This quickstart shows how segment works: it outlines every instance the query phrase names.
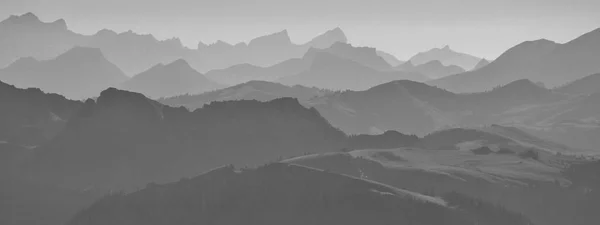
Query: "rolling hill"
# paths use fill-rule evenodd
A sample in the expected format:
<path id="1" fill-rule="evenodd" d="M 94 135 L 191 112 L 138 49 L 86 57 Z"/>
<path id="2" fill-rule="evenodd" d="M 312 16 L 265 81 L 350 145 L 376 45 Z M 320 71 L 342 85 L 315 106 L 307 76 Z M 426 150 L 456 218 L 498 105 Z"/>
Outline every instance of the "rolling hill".
<path id="1" fill-rule="evenodd" d="M 68 224 L 73 225 L 111 224 L 119 225 L 184 223 L 215 224 L 356 224 L 407 224 L 411 223 L 432 225 L 437 224 L 531 224 L 527 219 L 519 215 L 496 209 L 485 204 L 480 204 L 480 210 L 476 211 L 466 203 L 469 199 L 457 195 L 448 202 L 441 199 L 414 193 L 369 181 L 300 166 L 274 163 L 254 169 L 245 169 L 237 172 L 231 167 L 222 167 L 190 179 L 164 185 L 150 185 L 145 189 L 129 194 L 119 194 L 105 197 L 75 216 Z M 498 216 L 484 216 L 494 214 Z"/>
<path id="2" fill-rule="evenodd" d="M 297 99 L 300 101 L 304 101 L 317 96 L 322 96 L 330 91 L 314 88 L 310 88 L 302 86 L 286 86 L 281 84 L 264 81 L 250 81 L 245 83 L 230 87 L 200 94 L 194 95 L 184 95 L 161 99 L 157 100 L 163 104 L 175 107 L 183 106 L 189 109 L 195 109 L 200 108 L 211 102 L 218 101 L 245 100 L 270 101 L 275 99 L 288 97 Z"/>

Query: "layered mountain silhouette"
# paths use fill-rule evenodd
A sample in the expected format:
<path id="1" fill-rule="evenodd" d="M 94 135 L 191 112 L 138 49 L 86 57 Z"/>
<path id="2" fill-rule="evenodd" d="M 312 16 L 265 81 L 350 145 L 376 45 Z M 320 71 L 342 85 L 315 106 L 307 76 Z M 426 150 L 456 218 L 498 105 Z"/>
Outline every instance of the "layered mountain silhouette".
<path id="1" fill-rule="evenodd" d="M 369 181 L 295 165 L 273 163 L 256 169 L 236 171 L 231 167 L 222 167 L 196 177 L 165 185 L 151 185 L 144 189 L 127 195 L 119 194 L 103 198 L 74 217 L 68 224 L 75 225 L 100 224 L 160 224 L 176 222 L 183 223 L 193 222 L 203 224 L 354 224 L 407 224 L 411 223 L 424 224 L 472 224 L 476 221 L 480 224 L 496 224 L 501 221 L 512 224 L 529 224 L 528 220 L 516 214 L 495 210 L 488 205 L 482 205 L 480 211 L 475 211 L 466 204 L 469 199 L 458 195 L 450 201 L 414 193 Z M 484 212 L 503 215 L 492 218 L 484 216 Z"/>
<path id="2" fill-rule="evenodd" d="M 556 88 L 555 90 L 559 92 L 578 95 L 588 95 L 593 94 L 600 91 L 600 74 L 593 74 L 577 80 L 571 82 L 562 86 Z"/>
<path id="3" fill-rule="evenodd" d="M 326 52 L 341 58 L 348 59 L 366 66 L 379 71 L 388 71 L 392 70 L 391 65 L 387 63 L 385 59 L 378 54 L 375 48 L 365 47 L 355 47 L 349 44 L 338 42 L 329 47 L 325 49 L 310 49 L 308 53 L 306 53 L 305 57 L 314 57 L 313 55 L 317 54 L 317 52 Z"/>
<path id="4" fill-rule="evenodd" d="M 27 13 L 19 16 L 11 16 L 0 23 L 1 46 L 4 50 L 0 56 L 0 67 L 3 67 L 22 57 L 33 57 L 39 60 L 44 60 L 53 58 L 76 46 L 82 46 L 100 48 L 108 60 L 114 63 L 128 75 L 138 74 L 159 63 L 165 64 L 178 59 L 186 59 L 197 71 L 204 72 L 214 69 L 221 69 L 243 63 L 248 63 L 262 67 L 270 66 L 288 59 L 301 57 L 310 47 L 326 48 L 337 42 L 346 42 L 347 40 L 342 30 L 338 28 L 328 31 L 304 44 L 297 44 L 291 43 L 286 30 L 253 39 L 248 44 L 244 43 L 233 45 L 220 41 L 212 45 L 199 44 L 197 49 L 191 49 L 184 47 L 179 39 L 175 38 L 160 41 L 150 34 L 138 34 L 130 30 L 120 33 L 105 29 L 99 31 L 93 35 L 83 35 L 75 33 L 69 30 L 65 21 L 60 19 L 50 23 L 42 22 L 34 13 Z"/>
<path id="5" fill-rule="evenodd" d="M 458 66 L 452 65 L 445 66 L 438 60 L 433 60 L 426 63 L 417 66 L 413 65 L 411 61 L 409 61 L 394 68 L 401 71 L 418 72 L 432 79 L 436 79 L 451 75 L 458 74 L 466 71 L 464 69 Z"/>
<path id="6" fill-rule="evenodd" d="M 484 67 L 485 66 L 486 66 L 491 62 L 484 58 L 482 58 L 475 66 L 472 70 L 473 71 L 477 70 Z"/>
<path id="7" fill-rule="evenodd" d="M 337 42 L 346 43 L 347 39 L 341 28 L 335 28 L 324 33 L 303 44 L 298 44 L 292 43 L 286 30 L 256 38 L 247 43 L 239 43 L 234 45 L 219 41 L 214 44 L 208 45 L 201 43 L 198 48 L 198 54 L 194 56 L 194 60 L 190 60 L 195 68 L 201 71 L 205 71 L 217 69 L 223 69 L 241 64 L 248 64 L 259 67 L 270 67 L 293 58 L 300 58 L 311 48 L 316 48 L 321 49 L 328 48 Z"/>
<path id="8" fill-rule="evenodd" d="M 241 64 L 220 70 L 214 70 L 210 71 L 206 74 L 209 78 L 221 83 L 235 85 L 253 80 L 276 81 L 280 79 L 284 81 L 290 77 L 305 72 L 310 73 L 315 71 L 309 71 L 316 67 L 312 65 L 319 65 L 319 69 L 329 64 L 333 67 L 344 70 L 337 63 L 342 60 L 346 61 L 350 64 L 360 64 L 361 67 L 369 67 L 365 69 L 358 69 L 365 73 L 378 73 L 392 71 L 391 67 L 383 58 L 379 56 L 374 48 L 362 47 L 355 47 L 351 45 L 340 42 L 336 42 L 331 47 L 324 49 L 311 48 L 300 58 L 293 58 L 269 67 L 261 67 L 250 64 Z M 425 80 L 426 78 L 414 73 L 403 78 L 408 79 Z M 303 85 L 303 82 L 295 83 L 286 83 L 292 85 L 298 84 Z M 323 57 L 328 54 L 332 57 Z M 331 58 L 340 58 L 338 59 L 329 59 Z M 334 72 L 341 73 L 344 71 Z M 405 74 L 398 74 L 400 76 Z M 314 85 L 320 87 L 320 85 Z"/>
<path id="9" fill-rule="evenodd" d="M 345 34 L 341 28 L 337 27 L 322 34 L 314 38 L 310 41 L 303 45 L 313 48 L 322 49 L 328 48 L 334 44 L 339 42 L 342 43 L 347 43 L 348 41 Z"/>
<path id="10" fill-rule="evenodd" d="M 549 90 L 539 86 L 528 80 L 519 80 L 488 92 L 469 94 L 457 94 L 421 83 L 407 80 L 399 80 L 379 85 L 364 91 L 349 91 L 329 94 L 310 100 L 307 104 L 317 109 L 330 122 L 344 131 L 351 134 L 364 133 L 380 133 L 387 130 L 397 130 L 403 133 L 422 135 L 450 126 L 473 126 L 506 122 L 516 112 L 533 104 L 550 104 L 568 100 L 570 96 Z"/>
<path id="11" fill-rule="evenodd" d="M 194 70 L 184 59 L 179 59 L 171 63 L 165 65 L 159 64 L 153 67 L 148 70 L 136 75 L 119 86 L 123 89 L 143 94 L 152 98 L 170 97 L 185 94 L 194 94 L 217 89 L 223 86 L 208 79 L 203 75 Z"/>
<path id="12" fill-rule="evenodd" d="M 217 101 L 246 100 L 270 101 L 279 98 L 286 97 L 295 98 L 300 101 L 304 101 L 317 96 L 321 96 L 331 91 L 314 88 L 310 88 L 302 86 L 287 86 L 277 83 L 262 81 L 250 81 L 245 83 L 230 87 L 200 94 L 194 95 L 182 95 L 169 98 L 159 99 L 158 101 L 166 105 L 175 107 L 184 106 L 190 109 L 195 109 L 203 107 L 206 104 Z"/>
<path id="13" fill-rule="evenodd" d="M 91 47 L 100 48 L 109 60 L 118 66 L 130 76 L 140 73 L 157 64 L 162 63 L 168 63 L 181 58 L 192 58 L 194 51 L 183 46 L 180 40 L 175 38 L 164 40 L 157 40 L 152 34 L 137 34 L 130 30 L 125 32 L 119 33 L 105 29 L 99 31 L 95 34 L 87 38 L 86 45 Z"/>
<path id="14" fill-rule="evenodd" d="M 434 48 L 430 50 L 425 52 L 421 52 L 410 58 L 409 61 L 414 65 L 419 65 L 424 64 L 428 62 L 436 60 L 440 62 L 445 65 L 455 65 L 460 67 L 466 70 L 470 70 L 474 68 L 478 64 L 481 59 L 477 57 L 467 54 L 454 51 L 447 45 L 442 48 Z"/>
<path id="15" fill-rule="evenodd" d="M 6 19 L 0 22 L 0 47 L 3 51 L 0 54 L 0 68 L 3 68 L 20 58 L 29 57 L 33 57 L 39 60 L 46 60 L 51 59 L 63 53 L 77 45 L 83 44 L 84 40 L 83 36 L 69 31 L 65 21 L 61 19 L 51 22 L 42 22 L 37 16 L 32 13 L 26 13 L 22 15 L 13 15 Z"/>
<path id="16" fill-rule="evenodd" d="M 420 81 L 428 80 L 420 73 L 396 71 L 380 71 L 351 59 L 339 57 L 333 53 L 315 50 L 306 54 L 304 59 L 313 59 L 309 69 L 298 74 L 281 78 L 276 81 L 286 85 L 300 85 L 310 87 L 315 87 L 336 90 L 343 90 L 347 89 L 356 90 L 364 90 L 376 85 L 394 80 L 405 79 Z M 386 62 L 379 57 L 384 64 Z"/>
<path id="17" fill-rule="evenodd" d="M 599 44 L 600 40 L 600 29 L 596 29 L 562 45 L 545 39 L 524 42 L 508 50 L 487 66 L 478 70 L 447 77 L 430 82 L 430 84 L 455 92 L 473 92 L 489 90 L 494 87 L 506 84 L 512 81 L 520 79 L 529 79 L 535 82 L 541 82 L 550 88 L 556 87 L 600 71 L 600 67 L 594 59 L 600 54 Z"/>
<path id="18" fill-rule="evenodd" d="M 75 47 L 53 59 L 41 61 L 28 57 L 19 59 L 6 68 L 0 70 L 0 80 L 18 87 L 36 87 L 46 92 L 57 93 L 72 99 L 84 99 L 90 97 L 97 96 L 102 90 L 116 85 L 128 79 L 120 69 L 105 58 L 100 49 L 83 47 Z"/>
<path id="19" fill-rule="evenodd" d="M 405 63 L 404 61 L 398 59 L 393 55 L 389 53 L 383 51 L 377 50 L 377 55 L 378 55 L 384 59 L 390 66 L 395 67 Z"/>
<path id="20" fill-rule="evenodd" d="M 168 181 L 195 174 L 222 164 L 250 165 L 279 157 L 298 155 L 308 152 L 330 151 L 344 147 L 346 138 L 345 134 L 329 125 L 316 111 L 305 108 L 294 99 L 280 99 L 264 103 L 255 101 L 215 102 L 193 112 L 183 108 L 173 108 L 162 105 L 139 94 L 110 88 L 104 91 L 96 101 L 88 99 L 76 117 L 71 118 L 62 132 L 48 143 L 36 149 L 30 164 L 24 165 L 23 171 L 28 171 L 35 179 L 61 186 L 75 188 L 82 188 L 92 186 L 99 188 L 130 188 L 152 181 Z M 58 179 L 67 175 L 71 179 Z"/>
<path id="21" fill-rule="evenodd" d="M 207 77 L 220 83 L 231 85 L 235 85 L 254 80 L 273 81 L 283 77 L 294 75 L 303 71 L 307 70 L 312 62 L 309 59 L 293 58 L 269 67 L 261 67 L 248 64 L 240 64 L 225 69 L 217 70 L 212 70 L 206 73 Z"/>
<path id="22" fill-rule="evenodd" d="M 85 102 L 72 101 L 55 94 L 46 94 L 37 89 L 20 89 L 0 82 L 0 103 L 7 108 L 1 112 L 0 147 L 0 180 L 12 182 L 9 189 L 0 189 L 0 196 L 12 196 L 5 202 L 14 207 L 4 213 L 17 213 L 24 216 L 12 216 L 9 224 L 31 224 L 46 220 L 62 223 L 84 204 L 109 190 L 134 190 L 150 182 L 172 181 L 187 176 L 194 176 L 210 168 L 225 164 L 233 164 L 237 166 L 255 165 L 288 157 L 312 153 L 337 151 L 341 149 L 380 148 L 394 148 L 412 145 L 417 137 L 390 132 L 380 136 L 361 135 L 349 136 L 333 127 L 313 109 L 304 108 L 297 100 L 289 98 L 277 99 L 267 102 L 253 100 L 214 102 L 194 111 L 166 106 L 147 98 L 142 94 L 118 90 L 113 88 L 103 91 L 97 99 L 89 99 Z M 33 203 L 33 199 L 53 201 L 60 196 L 64 197 L 61 208 L 51 204 Z M 30 184 L 46 191 L 30 192 Z"/>
<path id="23" fill-rule="evenodd" d="M 183 107 L 175 108 L 163 105 L 140 94 L 111 88 L 104 91 L 96 100 L 88 99 L 75 114 L 70 117 L 65 126 L 55 137 L 35 149 L 15 168 L 11 169 L 16 177 L 26 177 L 33 181 L 62 187 L 79 189 L 92 187 L 99 190 L 105 190 L 111 188 L 131 190 L 150 181 L 162 182 L 175 180 L 183 176 L 191 176 L 209 168 L 225 164 L 233 164 L 238 166 L 255 165 L 282 157 L 288 157 L 310 153 L 335 151 L 345 148 L 354 149 L 358 146 L 379 146 L 377 138 L 363 138 L 358 141 L 331 126 L 315 109 L 304 108 L 296 99 L 288 98 L 277 99 L 267 102 L 252 100 L 213 102 L 193 111 L 189 111 Z M 407 144 L 395 142 L 394 148 Z"/>

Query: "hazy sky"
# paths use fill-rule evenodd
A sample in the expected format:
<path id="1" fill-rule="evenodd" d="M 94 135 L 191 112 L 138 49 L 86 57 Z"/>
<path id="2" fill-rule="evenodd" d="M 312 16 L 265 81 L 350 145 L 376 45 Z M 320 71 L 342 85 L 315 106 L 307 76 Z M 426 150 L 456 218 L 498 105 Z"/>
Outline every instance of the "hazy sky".
<path id="1" fill-rule="evenodd" d="M 151 33 L 160 39 L 180 37 L 185 45 L 195 47 L 198 41 L 211 43 L 218 39 L 233 43 L 250 40 L 255 37 L 287 29 L 294 43 L 302 43 L 327 30 L 338 26 L 343 29 L 353 45 L 370 46 L 392 53 L 401 59 L 406 59 L 418 52 L 448 44 L 455 50 L 493 59 L 508 48 L 526 40 L 544 38 L 560 42 L 568 41 L 584 33 L 600 27 L 600 0 L 402 0 L 193 0 L 0 0 L 0 18 L 4 19 L 13 14 L 34 13 L 44 21 L 53 21 L 63 17 L 71 29 L 79 33 L 92 34 L 105 27 L 121 32 L 130 29 L 139 33 Z"/>

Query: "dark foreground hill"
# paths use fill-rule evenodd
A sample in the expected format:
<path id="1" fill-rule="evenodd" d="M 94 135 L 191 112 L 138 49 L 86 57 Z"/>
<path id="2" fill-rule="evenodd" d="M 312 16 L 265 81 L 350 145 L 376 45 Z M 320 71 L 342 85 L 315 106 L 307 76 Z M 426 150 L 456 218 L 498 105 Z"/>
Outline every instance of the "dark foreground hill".
<path id="1" fill-rule="evenodd" d="M 8 141 L 20 145 L 35 146 L 45 142 L 54 137 L 63 127 L 65 123 L 78 109 L 82 103 L 78 101 L 73 101 L 56 94 L 47 94 L 38 89 L 31 88 L 27 89 L 20 89 L 8 84 L 0 82 L 0 141 Z"/>
<path id="2" fill-rule="evenodd" d="M 145 189 L 129 194 L 119 194 L 105 197 L 76 215 L 68 224 L 73 225 L 100 225 L 104 224 L 121 225 L 203 224 L 225 224 L 229 225 L 244 224 L 384 224 L 463 225 L 472 224 L 530 224 L 526 219 L 518 215 L 496 210 L 482 203 L 476 210 L 457 194 L 448 202 L 437 198 L 421 195 L 360 179 L 294 165 L 275 163 L 255 169 L 236 171 L 231 167 L 223 167 L 191 179 L 183 179 L 179 182 L 163 185 L 149 185 Z M 482 215 L 486 210 L 495 217 Z"/>
<path id="3" fill-rule="evenodd" d="M 361 150 L 344 153 L 314 155 L 285 160 L 284 162 L 297 164 L 376 181 L 391 186 L 429 195 L 444 196 L 448 194 L 457 193 L 523 214 L 529 218 L 536 224 L 554 225 L 573 224 L 583 225 L 592 224 L 598 221 L 597 213 L 591 212 L 598 207 L 598 176 L 594 174 L 593 167 L 576 169 L 568 176 L 564 174 L 566 170 L 555 167 L 535 159 L 511 153 L 511 149 L 493 152 L 450 150 L 428 150 L 415 148 L 384 150 Z"/>
<path id="4" fill-rule="evenodd" d="M 26 156 L 18 156 L 19 161 L 12 170 L 15 177 L 23 177 L 37 182 L 76 189 L 93 188 L 102 190 L 111 189 L 123 189 L 130 190 L 152 181 L 163 182 L 176 180 L 183 176 L 190 176 L 224 164 L 233 164 L 237 166 L 256 165 L 283 158 L 311 153 L 330 152 L 346 148 L 353 149 L 364 146 L 374 148 L 382 145 L 376 136 L 363 137 L 359 140 L 344 133 L 331 125 L 313 108 L 305 108 L 296 99 L 283 98 L 265 102 L 250 100 L 214 102 L 194 111 L 190 111 L 182 107 L 176 108 L 163 105 L 140 94 L 111 88 L 106 90 L 95 100 L 88 100 L 80 106 L 53 138 L 43 143 Z M 399 133 L 390 135 L 400 141 L 388 143 L 387 147 L 400 147 L 408 145 L 413 138 Z M 16 113 L 7 116 L 18 119 L 20 114 Z"/>

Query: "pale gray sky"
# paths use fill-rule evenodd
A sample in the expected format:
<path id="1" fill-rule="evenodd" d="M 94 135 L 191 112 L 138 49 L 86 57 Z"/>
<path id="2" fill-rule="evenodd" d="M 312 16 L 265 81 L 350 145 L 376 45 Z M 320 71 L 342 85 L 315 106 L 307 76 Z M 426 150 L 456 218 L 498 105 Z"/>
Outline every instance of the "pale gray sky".
<path id="1" fill-rule="evenodd" d="M 249 40 L 255 37 L 287 29 L 294 43 L 303 43 L 323 31 L 339 26 L 344 30 L 353 45 L 370 46 L 392 53 L 401 59 L 406 59 L 418 52 L 448 44 L 455 50 L 493 59 L 508 48 L 526 40 L 544 38 L 560 42 L 565 42 L 582 34 L 600 27 L 600 0 L 406 0 L 206 0 L 0 0 L 0 18 L 6 18 L 12 14 L 34 13 L 44 21 L 53 21 L 59 18 L 64 18 L 72 30 L 80 33 L 91 34 L 103 28 L 119 31 L 132 30 L 141 33 L 151 33 L 160 39 L 180 37 L 186 46 L 195 47 L 198 41 L 211 43 L 219 39 L 232 43 Z"/>

